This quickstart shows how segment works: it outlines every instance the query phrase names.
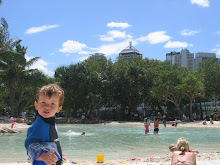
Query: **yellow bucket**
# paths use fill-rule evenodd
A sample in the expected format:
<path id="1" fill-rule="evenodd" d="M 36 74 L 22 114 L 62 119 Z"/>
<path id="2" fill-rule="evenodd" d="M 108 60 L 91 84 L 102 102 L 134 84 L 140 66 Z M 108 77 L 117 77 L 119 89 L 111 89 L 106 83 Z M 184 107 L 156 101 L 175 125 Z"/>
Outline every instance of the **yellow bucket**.
<path id="1" fill-rule="evenodd" d="M 104 154 L 98 154 L 96 155 L 97 159 L 97 163 L 103 163 L 104 161 Z"/>

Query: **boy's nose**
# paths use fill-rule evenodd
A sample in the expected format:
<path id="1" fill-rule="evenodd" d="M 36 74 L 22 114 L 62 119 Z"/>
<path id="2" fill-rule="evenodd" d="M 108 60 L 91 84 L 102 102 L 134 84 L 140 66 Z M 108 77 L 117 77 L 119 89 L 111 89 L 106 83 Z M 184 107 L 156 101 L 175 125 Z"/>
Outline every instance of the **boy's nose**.
<path id="1" fill-rule="evenodd" d="M 45 104 L 45 108 L 49 108 L 50 107 L 49 104 Z"/>

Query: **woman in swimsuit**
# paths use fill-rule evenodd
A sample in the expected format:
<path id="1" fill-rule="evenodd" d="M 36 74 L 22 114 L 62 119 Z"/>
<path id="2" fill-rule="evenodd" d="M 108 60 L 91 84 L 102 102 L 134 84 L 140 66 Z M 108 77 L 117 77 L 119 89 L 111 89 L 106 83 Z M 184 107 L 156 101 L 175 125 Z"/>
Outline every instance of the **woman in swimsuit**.
<path id="1" fill-rule="evenodd" d="M 149 126 L 148 119 L 146 117 L 144 120 L 145 132 L 145 134 L 148 134 L 149 130 Z"/>
<path id="2" fill-rule="evenodd" d="M 189 152 L 189 148 L 188 141 L 184 138 L 179 138 L 177 144 L 177 150 L 179 151 L 174 151 L 173 153 L 172 160 L 171 164 L 174 165 L 196 165 L 196 156 L 193 152 Z"/>

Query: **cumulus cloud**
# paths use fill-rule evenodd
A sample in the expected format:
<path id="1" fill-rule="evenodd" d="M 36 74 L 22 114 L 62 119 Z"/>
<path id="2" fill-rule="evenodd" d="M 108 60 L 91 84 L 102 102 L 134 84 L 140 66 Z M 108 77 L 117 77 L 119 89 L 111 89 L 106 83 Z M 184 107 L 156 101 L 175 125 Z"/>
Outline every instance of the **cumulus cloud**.
<path id="1" fill-rule="evenodd" d="M 26 30 L 25 33 L 26 34 L 31 34 L 40 32 L 45 31 L 49 29 L 56 28 L 59 26 L 57 25 L 42 25 L 44 26 L 36 27 L 32 27 Z"/>
<path id="2" fill-rule="evenodd" d="M 62 47 L 59 51 L 63 53 L 76 53 L 81 51 L 85 48 L 87 48 L 87 47 L 86 45 L 79 42 L 77 41 L 69 40 L 65 42 L 62 44 Z"/>
<path id="3" fill-rule="evenodd" d="M 107 35 L 100 35 L 100 40 L 103 41 L 114 41 L 114 39 L 123 39 L 132 38 L 132 36 L 131 35 L 127 35 L 125 31 L 122 32 L 117 30 L 111 30 L 113 31 L 109 31 L 108 30 Z"/>
<path id="4" fill-rule="evenodd" d="M 98 47 L 96 51 L 99 52 L 100 52 L 106 55 L 107 56 L 113 55 L 114 54 L 118 54 L 124 49 L 129 46 L 129 44 L 130 40 L 126 40 L 118 43 L 108 44 L 103 45 L 99 47 Z M 137 42 L 136 41 L 132 41 L 132 44 L 135 45 L 136 45 Z"/>
<path id="5" fill-rule="evenodd" d="M 187 48 L 188 46 L 192 46 L 192 44 L 189 44 L 185 42 L 175 41 L 169 41 L 165 44 L 164 48 Z"/>
<path id="6" fill-rule="evenodd" d="M 169 40 L 170 40 L 171 37 L 167 35 L 166 36 L 166 31 L 157 31 L 159 32 L 154 32 L 150 33 L 146 36 L 141 37 L 137 39 L 137 40 L 142 42 L 147 41 L 151 44 L 155 44 L 165 42 Z"/>
<path id="7" fill-rule="evenodd" d="M 129 27 L 133 25 L 129 25 L 128 23 L 114 22 L 110 22 L 112 23 L 108 23 L 107 26 L 107 27 L 114 28 L 115 27 L 124 29 Z"/>
<path id="8" fill-rule="evenodd" d="M 200 32 L 198 31 L 191 30 L 187 29 L 185 29 L 181 31 L 181 35 L 184 36 L 192 36 Z"/>
<path id="9" fill-rule="evenodd" d="M 48 64 L 47 62 L 41 59 L 37 59 L 39 60 L 37 61 L 30 66 L 30 69 L 37 69 L 41 71 L 45 74 L 51 76 L 55 75 L 53 74 L 55 73 L 51 71 L 47 68 Z M 28 61 L 29 60 L 34 57 L 30 57 L 26 55 L 25 57 Z"/>
<path id="10" fill-rule="evenodd" d="M 209 0 L 191 0 L 189 1 L 193 4 L 196 4 L 203 7 L 209 7 Z"/>

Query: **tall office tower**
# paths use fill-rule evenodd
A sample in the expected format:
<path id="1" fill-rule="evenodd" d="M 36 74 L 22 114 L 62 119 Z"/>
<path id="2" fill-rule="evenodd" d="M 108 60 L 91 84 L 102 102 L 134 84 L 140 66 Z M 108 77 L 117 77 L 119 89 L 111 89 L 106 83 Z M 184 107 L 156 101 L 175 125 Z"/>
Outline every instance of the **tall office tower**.
<path id="1" fill-rule="evenodd" d="M 199 68 L 199 63 L 205 60 L 213 58 L 216 58 L 216 53 L 212 53 L 198 52 L 197 54 L 196 52 L 195 63 L 195 70 Z"/>
<path id="2" fill-rule="evenodd" d="M 181 53 L 181 58 L 180 60 L 181 66 L 186 68 L 192 71 L 194 71 L 194 53 L 190 53 L 188 49 L 185 48 L 181 50 L 180 55 Z"/>
<path id="3" fill-rule="evenodd" d="M 127 61 L 128 63 L 129 61 L 129 59 L 134 57 L 135 56 L 141 56 L 142 59 L 142 54 L 136 49 L 132 46 L 132 42 L 130 42 L 129 45 L 130 46 L 126 48 L 119 53 L 119 56 L 124 57 Z"/>
<path id="4" fill-rule="evenodd" d="M 194 54 L 189 52 L 189 49 L 188 51 L 185 47 L 185 49 L 183 49 L 179 52 L 172 51 L 174 52 L 168 53 L 166 55 L 166 61 L 167 61 L 172 65 L 176 64 L 181 67 L 184 67 L 193 71 L 194 67 Z"/>
<path id="5" fill-rule="evenodd" d="M 171 52 L 166 54 L 166 61 L 171 65 L 178 64 L 179 66 L 180 52 L 173 51 Z"/>
<path id="6" fill-rule="evenodd" d="M 104 54 L 102 53 L 94 53 L 96 54 L 91 54 L 91 57 L 95 59 L 99 58 L 100 56 L 104 56 Z"/>

